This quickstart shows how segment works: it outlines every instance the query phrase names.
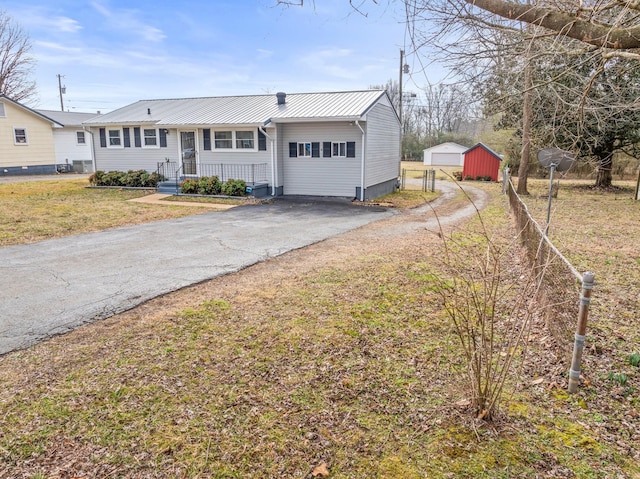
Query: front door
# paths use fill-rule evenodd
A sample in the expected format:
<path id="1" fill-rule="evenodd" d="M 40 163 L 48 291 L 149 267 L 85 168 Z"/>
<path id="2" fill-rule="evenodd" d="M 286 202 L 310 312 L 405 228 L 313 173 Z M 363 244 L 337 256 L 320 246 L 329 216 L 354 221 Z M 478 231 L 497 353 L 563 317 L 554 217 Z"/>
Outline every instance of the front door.
<path id="1" fill-rule="evenodd" d="M 197 175 L 197 171 L 195 131 L 182 131 L 180 134 L 183 171 L 185 175 Z"/>

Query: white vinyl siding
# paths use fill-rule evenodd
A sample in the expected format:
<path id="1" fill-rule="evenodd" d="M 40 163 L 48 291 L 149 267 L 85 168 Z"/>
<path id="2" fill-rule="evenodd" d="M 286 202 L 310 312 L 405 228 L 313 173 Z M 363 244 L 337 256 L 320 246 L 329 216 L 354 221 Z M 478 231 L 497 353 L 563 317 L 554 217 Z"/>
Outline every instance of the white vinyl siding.
<path id="1" fill-rule="evenodd" d="M 391 107 L 381 104 L 377 104 L 367 113 L 366 136 L 365 187 L 373 186 L 399 177 L 400 166 L 400 126 L 396 116 Z"/>
<path id="2" fill-rule="evenodd" d="M 347 122 L 337 122 L 333 123 L 313 123 L 280 125 L 279 129 L 282 141 L 279 145 L 280 154 L 283 158 L 283 164 L 282 173 L 285 195 L 305 195 L 355 197 L 357 188 L 360 184 L 361 132 L 358 127 Z M 323 143 L 344 142 L 355 141 L 356 158 L 333 158 L 323 157 Z M 289 146 L 291 142 L 300 143 L 320 143 L 320 157 L 289 158 Z"/>
<path id="3" fill-rule="evenodd" d="M 166 136 L 167 142 L 167 148 L 140 148 L 134 147 L 134 140 L 133 127 L 130 127 L 131 135 L 131 147 L 127 148 L 100 148 L 100 143 L 99 128 L 92 128 L 92 132 L 96 143 L 95 154 L 95 158 L 96 170 L 109 171 L 122 171 L 143 169 L 152 172 L 156 171 L 158 162 L 166 161 L 167 157 L 171 161 L 178 162 L 178 135 L 176 130 L 169 130 Z"/>
<path id="4" fill-rule="evenodd" d="M 55 160 L 56 164 L 73 164 L 73 161 L 89 161 L 92 159 L 91 152 L 91 137 L 89 132 L 79 131 L 74 128 L 58 128 L 53 131 L 53 138 L 55 153 Z M 78 138 L 81 133 L 84 135 L 85 143 L 79 143 Z M 99 142 L 99 137 L 95 139 Z M 95 146 L 99 147 L 99 143 Z"/>

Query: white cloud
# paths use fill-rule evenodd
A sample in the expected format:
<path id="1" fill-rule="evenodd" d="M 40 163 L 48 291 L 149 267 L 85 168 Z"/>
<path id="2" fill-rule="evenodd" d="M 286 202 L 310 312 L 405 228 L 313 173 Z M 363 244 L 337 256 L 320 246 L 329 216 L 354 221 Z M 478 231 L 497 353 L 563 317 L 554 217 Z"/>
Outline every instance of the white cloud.
<path id="1" fill-rule="evenodd" d="M 140 36 L 147 41 L 155 43 L 160 42 L 167 37 L 162 30 L 147 24 L 136 18 L 140 15 L 140 11 L 125 9 L 113 9 L 106 5 L 94 0 L 91 4 L 95 10 L 103 16 L 107 21 L 108 27 L 114 30 Z"/>
<path id="2" fill-rule="evenodd" d="M 59 31 L 71 33 L 75 33 L 83 28 L 78 21 L 67 17 L 58 16 L 60 17 L 54 17 L 53 22 L 54 26 L 56 26 Z"/>

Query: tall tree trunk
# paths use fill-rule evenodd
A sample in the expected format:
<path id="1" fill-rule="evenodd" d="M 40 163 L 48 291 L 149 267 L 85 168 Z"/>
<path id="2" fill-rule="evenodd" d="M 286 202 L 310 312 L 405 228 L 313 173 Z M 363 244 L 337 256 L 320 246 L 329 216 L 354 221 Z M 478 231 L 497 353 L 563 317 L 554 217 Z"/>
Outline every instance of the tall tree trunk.
<path id="1" fill-rule="evenodd" d="M 528 195 L 527 184 L 529 166 L 531 137 L 532 97 L 532 68 L 531 63 L 528 58 L 525 66 L 524 75 L 523 114 L 522 145 L 521 156 L 518 174 L 517 194 Z"/>
<path id="2" fill-rule="evenodd" d="M 607 154 L 604 158 L 600 158 L 598 166 L 596 178 L 595 187 L 602 188 L 609 188 L 612 184 L 612 164 L 613 154 Z"/>

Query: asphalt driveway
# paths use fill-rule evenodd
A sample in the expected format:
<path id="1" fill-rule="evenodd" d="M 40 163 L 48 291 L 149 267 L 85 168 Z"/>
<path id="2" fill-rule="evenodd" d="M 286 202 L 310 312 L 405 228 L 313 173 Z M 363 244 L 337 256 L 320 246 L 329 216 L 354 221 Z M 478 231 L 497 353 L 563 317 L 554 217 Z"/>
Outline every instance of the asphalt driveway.
<path id="1" fill-rule="evenodd" d="M 383 208 L 358 206 L 346 201 L 315 200 L 290 198 L 276 200 L 270 204 L 246 206 L 177 219 L 74 236 L 26 245 L 0 248 L 0 354 L 27 347 L 52 336 L 70 331 L 81 325 L 105 318 L 132 308 L 154 297 L 243 268 L 294 249 L 303 247 L 392 215 L 392 211 Z"/>

